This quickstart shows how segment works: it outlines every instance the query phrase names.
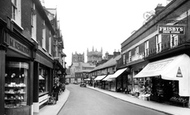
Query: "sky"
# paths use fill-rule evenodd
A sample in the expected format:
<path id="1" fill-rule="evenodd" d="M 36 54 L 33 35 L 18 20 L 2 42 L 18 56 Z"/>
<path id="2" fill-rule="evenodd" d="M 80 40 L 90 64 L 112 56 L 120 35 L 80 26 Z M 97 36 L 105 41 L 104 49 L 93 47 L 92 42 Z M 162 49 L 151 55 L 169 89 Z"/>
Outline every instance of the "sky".
<path id="1" fill-rule="evenodd" d="M 64 48 L 63 52 L 67 55 L 66 58 L 67 66 L 70 66 L 71 64 L 72 53 L 82 53 L 87 54 L 87 48 L 90 52 L 93 46 L 98 52 L 103 48 L 103 57 L 107 51 L 109 54 L 113 54 L 114 51 L 121 51 L 121 43 L 125 41 L 134 31 L 139 29 L 143 24 L 145 22 L 145 18 L 142 16 L 147 12 L 154 12 L 155 7 L 160 3 L 164 6 L 169 2 L 166 0 L 40 0 L 44 1 L 44 5 L 48 8 L 57 8 L 57 14 L 60 21 L 60 27 L 63 37 L 64 44 Z M 85 56 L 85 61 L 87 61 L 86 58 Z"/>

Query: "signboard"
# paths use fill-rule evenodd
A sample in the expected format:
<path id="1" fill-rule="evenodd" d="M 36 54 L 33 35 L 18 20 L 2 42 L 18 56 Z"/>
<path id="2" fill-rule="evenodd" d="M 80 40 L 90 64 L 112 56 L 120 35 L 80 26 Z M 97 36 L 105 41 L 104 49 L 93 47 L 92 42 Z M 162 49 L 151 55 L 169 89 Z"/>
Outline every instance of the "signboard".
<path id="1" fill-rule="evenodd" d="M 171 25 L 160 25 L 159 24 L 158 29 L 159 34 L 185 34 L 185 26 Z"/>
<path id="2" fill-rule="evenodd" d="M 21 53 L 27 56 L 30 56 L 30 49 L 25 45 L 18 41 L 12 37 L 10 37 L 9 46 L 10 47 L 14 49 L 15 50 L 16 50 Z"/>

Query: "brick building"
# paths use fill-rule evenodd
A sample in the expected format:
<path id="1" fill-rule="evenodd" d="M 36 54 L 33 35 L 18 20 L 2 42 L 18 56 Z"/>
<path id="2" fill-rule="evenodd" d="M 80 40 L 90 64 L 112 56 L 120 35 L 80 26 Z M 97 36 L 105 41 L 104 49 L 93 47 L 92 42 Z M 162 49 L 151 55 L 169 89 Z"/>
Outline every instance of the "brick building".
<path id="1" fill-rule="evenodd" d="M 63 52 L 59 52 L 53 48 L 54 43 L 59 36 L 58 31 L 54 29 L 60 29 L 56 27 L 58 26 L 53 26 L 51 22 L 46 13 L 46 11 L 39 1 L 40 0 L 1 0 L 0 3 L 1 6 L 0 11 L 0 61 L 1 68 L 0 69 L 0 107 L 0 114 L 4 114 L 8 115 L 12 113 L 22 115 L 30 115 L 34 112 L 38 113 L 43 104 L 48 100 L 48 96 L 54 83 L 55 73 L 54 73 L 57 68 L 54 67 L 59 67 L 59 69 L 62 73 L 60 74 L 63 75 L 65 71 L 65 68 L 62 63 L 58 62 L 56 66 L 54 66 L 55 61 L 55 55 L 57 51 L 60 54 L 57 56 L 63 56 Z M 54 20 L 54 23 L 57 23 L 57 20 Z"/>
<path id="2" fill-rule="evenodd" d="M 150 94 L 150 99 L 155 101 L 164 102 L 176 103 L 187 106 L 189 105 L 190 89 L 190 77 L 189 70 L 190 55 L 189 50 L 190 46 L 189 44 L 190 38 L 189 29 L 190 31 L 189 24 L 190 4 L 190 0 L 174 0 L 164 7 L 157 6 L 156 12 L 144 25 L 121 44 L 121 51 L 122 57 L 118 64 L 119 68 L 125 68 L 125 67 L 130 69 L 129 73 L 126 74 L 128 81 L 126 81 L 128 85 L 127 89 L 133 94 L 137 92 L 140 96 L 144 96 L 143 92 L 140 91 L 144 86 L 146 93 Z M 176 60 L 182 60 L 179 62 Z"/>

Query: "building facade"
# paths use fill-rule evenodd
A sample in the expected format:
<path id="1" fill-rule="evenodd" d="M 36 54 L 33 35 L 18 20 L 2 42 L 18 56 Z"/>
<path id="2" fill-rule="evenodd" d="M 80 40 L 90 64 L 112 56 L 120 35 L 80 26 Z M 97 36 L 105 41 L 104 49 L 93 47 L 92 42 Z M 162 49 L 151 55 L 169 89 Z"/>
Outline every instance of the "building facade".
<path id="1" fill-rule="evenodd" d="M 54 57 L 53 53 L 54 51 L 53 46 L 54 40 L 57 34 L 48 17 L 44 8 L 38 0 L 2 0 L 0 3 L 1 6 L 0 11 L 0 38 L 1 36 L 0 45 L 0 54 L 1 58 L 0 63 L 1 63 L 0 74 L 0 80 L 1 84 L 0 89 L 0 114 L 12 115 L 11 113 L 22 115 L 31 115 L 35 112 L 38 113 L 41 107 L 48 99 L 48 95 L 50 92 L 53 84 L 54 78 Z M 62 68 L 59 70 L 64 70 L 61 65 Z"/>
<path id="2" fill-rule="evenodd" d="M 189 106 L 190 88 L 189 90 L 190 82 L 190 74 L 188 73 L 189 65 L 189 38 L 190 40 L 189 31 L 189 20 L 190 1 L 186 0 L 172 0 L 166 7 L 157 8 L 161 6 L 159 6 L 155 9 L 156 12 L 144 25 L 121 44 L 121 49 L 122 57 L 118 64 L 119 68 L 125 67 L 129 67 L 130 71 L 127 75 L 128 79 L 132 79 L 130 88 L 131 94 L 137 93 L 140 98 L 147 96 L 154 101 L 163 102 L 178 103 L 178 105 Z M 177 64 L 177 60 L 181 60 L 181 62 Z M 157 11 L 156 9 L 159 9 L 159 11 Z"/>

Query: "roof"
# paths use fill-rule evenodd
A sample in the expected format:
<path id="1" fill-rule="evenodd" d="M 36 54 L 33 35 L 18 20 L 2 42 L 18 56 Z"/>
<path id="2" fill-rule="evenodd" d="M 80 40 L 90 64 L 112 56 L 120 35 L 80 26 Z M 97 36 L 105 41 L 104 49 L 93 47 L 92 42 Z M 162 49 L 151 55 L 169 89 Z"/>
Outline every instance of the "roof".
<path id="1" fill-rule="evenodd" d="M 106 62 L 98 66 L 91 71 L 94 71 L 106 68 L 113 66 L 115 66 L 117 63 L 117 59 L 118 61 L 121 57 L 121 55 L 119 55 L 114 58 L 112 58 Z"/>

